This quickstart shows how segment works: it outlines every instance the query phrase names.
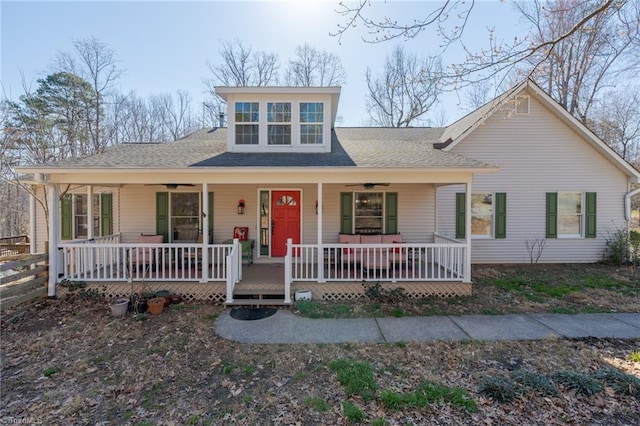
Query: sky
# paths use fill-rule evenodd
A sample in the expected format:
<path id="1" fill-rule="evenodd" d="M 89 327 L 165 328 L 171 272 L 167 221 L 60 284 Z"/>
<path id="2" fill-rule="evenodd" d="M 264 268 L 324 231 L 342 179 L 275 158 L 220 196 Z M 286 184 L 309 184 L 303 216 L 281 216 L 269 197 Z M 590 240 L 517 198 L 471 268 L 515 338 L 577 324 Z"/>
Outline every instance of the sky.
<path id="1" fill-rule="evenodd" d="M 323 0 L 271 1 L 81 1 L 0 1 L 0 81 L 5 97 L 16 100 L 23 92 L 23 81 L 33 89 L 37 87 L 37 79 L 44 77 L 51 68 L 57 52 L 73 51 L 73 41 L 94 36 L 113 49 L 123 72 L 118 89 L 124 93 L 134 92 L 141 97 L 168 92 L 174 94 L 179 90 L 187 90 L 198 106 L 207 99 L 204 81 L 212 76 L 206 64 L 219 62 L 220 41 L 237 39 L 256 50 L 277 53 L 282 67 L 292 58 L 296 47 L 305 43 L 340 56 L 347 73 L 347 82 L 342 87 L 338 113 L 342 126 L 361 126 L 367 124 L 365 71 L 369 66 L 374 74 L 380 71 L 386 57 L 397 44 L 403 44 L 406 50 L 419 56 L 428 56 L 441 53 L 440 41 L 433 33 L 423 32 L 417 38 L 373 44 L 361 40 L 367 34 L 361 26 L 347 30 L 341 40 L 331 34 L 346 20 L 336 12 L 340 7 L 338 1 Z M 477 1 L 463 38 L 472 49 L 488 47 L 488 28 L 494 28 L 498 39 L 508 40 L 523 30 L 518 16 L 506 1 Z M 423 17 L 439 3 L 430 1 L 374 1 L 365 10 L 373 16 L 390 16 L 402 23 Z M 438 119 L 450 123 L 468 112 L 462 92 L 444 95 L 438 109 Z M 460 48 L 448 50 L 440 55 L 443 65 L 464 61 L 464 52 Z"/>

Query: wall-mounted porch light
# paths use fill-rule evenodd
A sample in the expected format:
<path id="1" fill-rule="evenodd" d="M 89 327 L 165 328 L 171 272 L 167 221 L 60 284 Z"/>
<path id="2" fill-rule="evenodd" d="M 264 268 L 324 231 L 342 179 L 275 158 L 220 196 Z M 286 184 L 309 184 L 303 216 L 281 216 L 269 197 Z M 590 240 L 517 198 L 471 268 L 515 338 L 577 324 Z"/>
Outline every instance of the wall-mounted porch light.
<path id="1" fill-rule="evenodd" d="M 241 215 L 244 214 L 245 205 L 245 201 L 244 199 L 240 199 L 238 202 L 237 209 L 237 214 Z"/>

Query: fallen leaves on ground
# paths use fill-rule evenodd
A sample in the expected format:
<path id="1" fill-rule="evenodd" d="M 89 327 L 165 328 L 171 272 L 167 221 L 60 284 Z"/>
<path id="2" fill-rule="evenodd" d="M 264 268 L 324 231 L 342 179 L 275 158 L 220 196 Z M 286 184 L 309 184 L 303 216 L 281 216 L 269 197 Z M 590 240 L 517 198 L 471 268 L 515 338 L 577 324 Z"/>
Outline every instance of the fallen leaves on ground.
<path id="1" fill-rule="evenodd" d="M 181 309 L 167 309 L 160 315 L 139 322 L 130 315 L 119 318 L 112 317 L 105 302 L 71 298 L 66 300 L 47 300 L 2 323 L 2 356 L 0 420 L 17 422 L 21 419 L 39 419 L 44 424 L 97 424 L 112 425 L 169 424 L 307 425 L 312 424 L 347 424 L 342 403 L 347 399 L 363 411 L 366 424 L 384 418 L 389 425 L 410 424 L 474 425 L 637 424 L 640 400 L 620 395 L 610 389 L 589 398 L 564 389 L 558 396 L 540 396 L 532 393 L 508 403 L 498 403 L 478 393 L 478 381 L 486 375 L 507 375 L 518 368 L 546 374 L 564 370 L 588 374 L 610 366 L 638 376 L 639 363 L 626 360 L 629 354 L 640 349 L 639 340 L 607 339 L 552 339 L 530 342 L 480 342 L 476 341 L 392 344 L 334 344 L 261 345 L 241 344 L 222 339 L 215 334 L 215 320 L 224 308 L 216 305 L 190 304 Z M 377 389 L 410 393 L 425 381 L 466 389 L 477 404 L 478 412 L 470 413 L 445 403 L 432 404 L 425 408 L 386 409 L 377 398 L 365 401 L 358 396 L 349 397 L 328 365 L 339 358 L 369 363 L 374 369 Z M 327 409 L 319 409 L 311 401 L 325 401 Z"/>

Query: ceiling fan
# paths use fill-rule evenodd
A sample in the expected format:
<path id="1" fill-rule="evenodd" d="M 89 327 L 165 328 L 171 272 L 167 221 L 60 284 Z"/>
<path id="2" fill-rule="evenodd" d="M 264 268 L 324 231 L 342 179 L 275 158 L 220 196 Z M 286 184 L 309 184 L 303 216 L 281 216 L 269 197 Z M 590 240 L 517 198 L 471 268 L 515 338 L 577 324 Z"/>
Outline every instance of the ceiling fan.
<path id="1" fill-rule="evenodd" d="M 366 189 L 372 189 L 376 186 L 388 186 L 391 184 L 387 183 L 363 183 L 361 184 L 355 184 L 345 185 L 348 186 L 361 186 Z"/>
<path id="2" fill-rule="evenodd" d="M 193 187 L 196 185 L 192 184 L 172 183 L 165 183 L 163 184 L 147 184 L 144 186 L 154 186 L 163 185 L 168 189 L 176 189 L 180 186 L 184 186 Z"/>

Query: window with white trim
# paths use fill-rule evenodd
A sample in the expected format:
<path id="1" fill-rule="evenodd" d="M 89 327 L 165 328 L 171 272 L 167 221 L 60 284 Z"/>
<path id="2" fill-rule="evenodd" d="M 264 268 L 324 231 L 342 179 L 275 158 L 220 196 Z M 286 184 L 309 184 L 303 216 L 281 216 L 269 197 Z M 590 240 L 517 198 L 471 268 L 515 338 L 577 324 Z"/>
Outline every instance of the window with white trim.
<path id="1" fill-rule="evenodd" d="M 268 137 L 267 145 L 291 145 L 291 102 L 267 102 L 267 117 L 268 127 L 267 131 Z"/>
<path id="2" fill-rule="evenodd" d="M 111 234 L 112 230 L 112 199 L 110 193 L 97 194 L 93 194 L 92 201 L 93 214 L 90 220 L 88 213 L 87 194 L 79 193 L 67 194 L 63 196 L 60 207 L 61 211 L 60 222 L 62 240 L 81 239 L 87 239 L 89 235 L 88 229 L 92 225 L 94 237 Z"/>
<path id="3" fill-rule="evenodd" d="M 493 198 L 493 193 L 473 193 L 471 196 L 471 235 L 477 237 L 477 236 L 490 237 L 493 235 L 493 221 L 494 217 Z"/>
<path id="4" fill-rule="evenodd" d="M 258 145 L 259 141 L 259 102 L 235 102 L 235 143 L 238 145 Z"/>
<path id="5" fill-rule="evenodd" d="M 383 233 L 384 215 L 383 206 L 384 192 L 354 192 L 354 229 L 355 233 Z"/>
<path id="6" fill-rule="evenodd" d="M 578 237 L 582 235 L 583 211 L 583 194 L 579 192 L 558 192 L 558 219 L 557 224 L 559 237 Z"/>
<path id="7" fill-rule="evenodd" d="M 323 103 L 319 102 L 314 102 L 312 103 L 307 102 L 303 103 L 300 103 L 300 144 L 323 144 L 323 124 L 324 119 L 323 108 Z"/>
<path id="8" fill-rule="evenodd" d="M 188 241 L 192 242 L 196 241 L 200 227 L 200 194 L 195 192 L 174 192 L 170 194 L 170 224 L 172 232 L 172 241 Z"/>

